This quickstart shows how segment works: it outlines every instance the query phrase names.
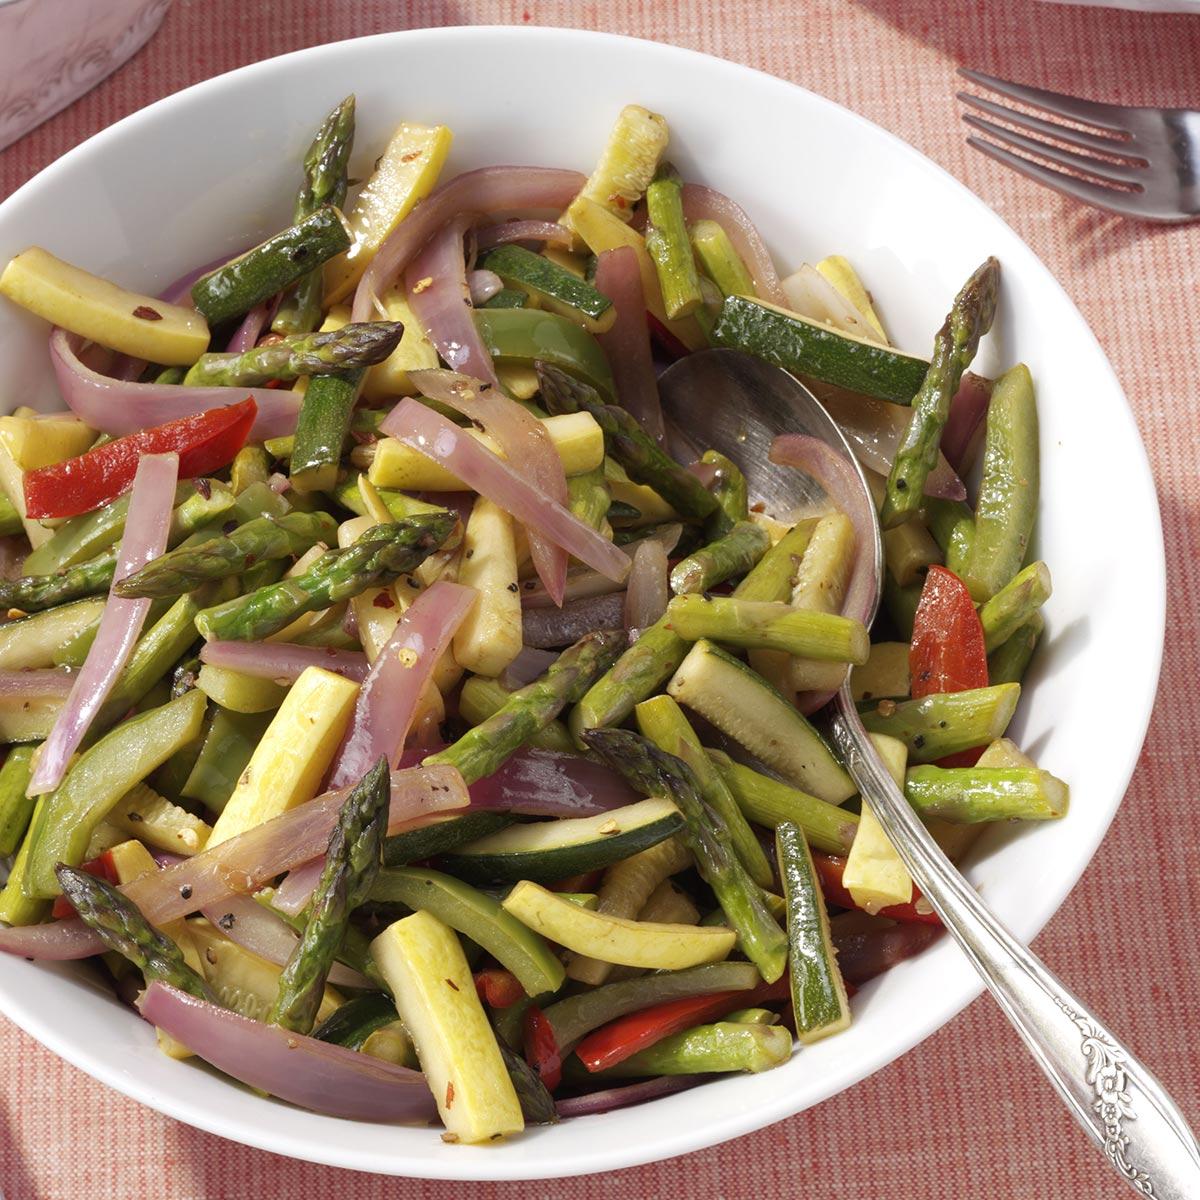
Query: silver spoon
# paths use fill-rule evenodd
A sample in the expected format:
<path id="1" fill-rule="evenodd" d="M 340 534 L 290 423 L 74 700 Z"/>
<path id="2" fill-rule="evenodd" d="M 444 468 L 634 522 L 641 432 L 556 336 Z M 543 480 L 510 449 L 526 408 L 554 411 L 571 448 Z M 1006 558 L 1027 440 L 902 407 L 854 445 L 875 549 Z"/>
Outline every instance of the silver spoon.
<path id="1" fill-rule="evenodd" d="M 1003 926 L 930 836 L 877 755 L 858 716 L 846 679 L 835 701 L 831 732 L 847 767 L 922 892 L 966 954 L 1066 1104 L 1115 1169 L 1140 1194 L 1166 1200 L 1200 1199 L 1200 1147 L 1181 1113 L 1155 1078 L 1053 974 Z M 767 453 L 776 434 L 799 433 L 819 438 L 850 461 L 866 494 L 868 488 L 842 433 L 810 391 L 784 370 L 732 350 L 715 350 L 689 355 L 660 376 L 660 392 L 672 442 L 688 450 L 714 448 L 734 461 L 745 473 L 751 495 L 780 520 L 825 498 L 821 486 L 795 470 L 770 464 Z M 872 524 L 877 568 L 883 564 L 880 526 Z M 877 587 L 871 617 L 880 603 Z"/>

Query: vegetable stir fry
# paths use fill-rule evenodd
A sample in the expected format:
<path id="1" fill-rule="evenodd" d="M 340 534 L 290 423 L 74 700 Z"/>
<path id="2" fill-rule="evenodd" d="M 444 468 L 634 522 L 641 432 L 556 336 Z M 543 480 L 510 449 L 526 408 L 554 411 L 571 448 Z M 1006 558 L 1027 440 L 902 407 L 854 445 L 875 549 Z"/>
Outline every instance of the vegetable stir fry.
<path id="1" fill-rule="evenodd" d="M 446 1141 L 491 1142 L 537 1124 L 641 1102 L 724 1072 L 768 1070 L 851 1023 L 854 990 L 936 938 L 941 926 L 822 732 L 823 709 L 847 676 L 882 758 L 947 855 L 959 859 L 988 822 L 1061 818 L 1068 788 L 1006 738 L 1052 585 L 1046 564 L 1026 561 L 1038 503 L 1038 430 L 1033 378 L 1018 364 L 993 381 L 969 371 L 996 312 L 1000 264 L 981 263 L 918 354 L 889 344 L 882 307 L 840 254 L 782 277 L 743 209 L 670 165 L 666 119 L 634 105 L 622 111 L 593 172 L 499 165 L 440 180 L 451 131 L 403 123 L 356 188 L 355 108 L 350 96 L 321 122 L 300 166 L 291 224 L 235 258 L 194 271 L 159 297 L 140 295 L 32 246 L 0 273 L 0 294 L 45 319 L 64 411 L 0 417 L 0 531 L 12 569 L 0 581 L 0 854 L 10 862 L 0 896 L 0 950 L 36 959 L 88 959 L 153 1026 L 167 1055 L 202 1058 L 242 1083 L 325 1114 L 373 1121 L 440 1122 Z M 876 583 L 865 503 L 839 458 L 802 436 L 777 437 L 771 460 L 814 477 L 828 502 L 807 512 L 765 514 L 737 462 L 710 448 L 696 463 L 677 459 L 659 405 L 655 365 L 712 345 L 759 356 L 804 378 L 843 428 L 871 482 L 886 533 L 885 613 L 868 629 Z"/>

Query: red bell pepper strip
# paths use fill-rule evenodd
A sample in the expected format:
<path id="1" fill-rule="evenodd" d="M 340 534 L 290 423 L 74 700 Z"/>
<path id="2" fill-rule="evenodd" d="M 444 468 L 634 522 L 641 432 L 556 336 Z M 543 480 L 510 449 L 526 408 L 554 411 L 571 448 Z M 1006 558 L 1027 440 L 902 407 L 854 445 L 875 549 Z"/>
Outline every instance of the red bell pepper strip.
<path id="1" fill-rule="evenodd" d="M 561 1081 L 562 1067 L 562 1054 L 552 1026 L 540 1008 L 531 1004 L 524 1014 L 524 1045 L 526 1059 L 538 1074 L 547 1089 L 552 1092 Z"/>
<path id="2" fill-rule="evenodd" d="M 497 967 L 475 972 L 474 978 L 477 992 L 481 1000 L 494 1009 L 507 1008 L 524 998 L 525 994 L 524 988 L 511 972 Z"/>
<path id="3" fill-rule="evenodd" d="M 23 480 L 27 516 L 34 520 L 77 516 L 108 504 L 131 487 L 140 456 L 173 452 L 179 453 L 179 475 L 180 479 L 207 475 L 229 464 L 245 443 L 258 413 L 256 402 L 250 397 L 238 403 L 184 418 L 115 439 L 74 458 L 27 472 Z"/>
<path id="4" fill-rule="evenodd" d="M 935 564 L 929 568 L 915 615 L 910 653 L 911 695 L 915 698 L 937 693 L 948 693 L 984 687 L 989 683 L 984 635 L 975 606 L 965 585 L 959 577 L 944 567 Z M 969 767 L 975 764 L 985 748 L 977 746 L 937 760 L 937 765 L 945 767 Z"/>
<path id="5" fill-rule="evenodd" d="M 862 909 L 842 882 L 846 861 L 845 857 L 814 852 L 813 857 L 815 869 L 827 902 L 846 909 Z M 932 911 L 922 911 L 917 905 L 922 899 L 920 891 L 914 885 L 912 901 L 906 904 L 891 905 L 878 910 L 876 914 L 899 922 L 912 922 L 937 925 L 941 924 L 940 918 Z"/>
<path id="6" fill-rule="evenodd" d="M 748 990 L 727 991 L 663 1002 L 613 1021 L 585 1037 L 576 1047 L 575 1054 L 589 1071 L 596 1072 L 609 1068 L 669 1036 L 718 1019 L 740 1009 L 759 1006 L 765 1002 L 785 1000 L 788 994 L 788 983 L 785 977 L 775 983 Z"/>
<path id="7" fill-rule="evenodd" d="M 120 880 L 110 851 L 105 851 L 100 855 L 82 864 L 80 869 L 115 886 L 119 885 Z M 70 918 L 77 916 L 76 908 L 62 894 L 55 898 L 51 911 L 51 918 L 56 919 Z"/>

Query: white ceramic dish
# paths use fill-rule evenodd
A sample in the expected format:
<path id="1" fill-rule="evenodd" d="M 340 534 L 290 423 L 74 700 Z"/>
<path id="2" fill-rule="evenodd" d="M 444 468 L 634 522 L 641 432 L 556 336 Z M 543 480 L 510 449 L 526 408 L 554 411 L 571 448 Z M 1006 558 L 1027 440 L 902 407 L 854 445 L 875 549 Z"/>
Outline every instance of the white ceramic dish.
<path id="1" fill-rule="evenodd" d="M 990 372 L 1024 358 L 1038 382 L 1042 417 L 1043 497 L 1040 543 L 1057 587 L 1047 610 L 1049 631 L 1015 724 L 1016 735 L 1046 767 L 1071 780 L 1074 804 L 1063 822 L 990 834 L 969 875 L 1023 940 L 1040 931 L 1080 875 L 1113 816 L 1136 762 L 1155 692 L 1163 633 L 1164 564 L 1154 488 L 1131 414 L 1104 355 L 1077 310 L 1040 261 L 984 203 L 904 143 L 854 114 L 778 79 L 678 48 L 553 28 L 462 28 L 393 34 L 312 49 L 249 67 L 189 89 L 123 121 L 65 156 L 0 206 L 0 262 L 33 242 L 146 291 L 287 223 L 300 155 L 315 123 L 346 91 L 357 92 L 360 120 L 355 173 L 362 176 L 393 125 L 402 118 L 449 123 L 457 135 L 449 171 L 507 161 L 588 169 L 619 106 L 635 100 L 669 116 L 675 160 L 686 174 L 729 192 L 752 213 L 783 267 L 842 251 L 859 266 L 899 344 L 923 353 L 960 281 L 989 253 L 1004 264 L 1003 302 L 980 369 Z M 0 1008 L 54 1052 L 143 1103 L 208 1131 L 286 1155 L 350 1168 L 422 1177 L 520 1179 L 605 1171 L 699 1149 L 791 1115 L 863 1079 L 943 1025 L 981 990 L 957 948 L 944 941 L 859 992 L 853 1028 L 763 1075 L 732 1078 L 632 1109 L 534 1130 L 502 1147 L 478 1148 L 444 1145 L 435 1131 L 335 1121 L 256 1096 L 209 1071 L 162 1057 L 148 1028 L 75 969 L 54 969 L 0 956 Z M 54 402 L 43 323 L 0 306 L 0 359 L 4 402 Z M 1097 505 L 1094 484 L 1114 445 L 1121 446 L 1121 502 Z M 468 68 L 486 59 L 538 87 L 496 88 L 493 73 Z M 1102 734 L 1093 716 L 1100 697 L 1107 708 Z M 1113 688 L 1112 661 L 1119 655 L 1122 682 Z M 154 169 L 169 152 L 172 170 Z"/>

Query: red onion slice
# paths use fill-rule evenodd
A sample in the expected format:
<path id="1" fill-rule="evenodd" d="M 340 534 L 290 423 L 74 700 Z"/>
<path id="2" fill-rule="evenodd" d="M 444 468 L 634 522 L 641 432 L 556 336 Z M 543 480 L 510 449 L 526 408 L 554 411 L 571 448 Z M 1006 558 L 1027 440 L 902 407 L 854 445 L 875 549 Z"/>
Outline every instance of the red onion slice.
<path id="1" fill-rule="evenodd" d="M 168 303 L 176 304 L 187 307 L 194 307 L 191 300 L 191 290 L 198 279 L 246 252 L 247 247 L 232 254 L 224 255 L 204 265 L 192 269 L 171 283 L 159 294 L 161 299 Z"/>
<path id="2" fill-rule="evenodd" d="M 242 674 L 283 683 L 293 683 L 309 666 L 316 666 L 360 683 L 366 679 L 370 665 L 363 652 L 287 643 L 242 642 L 215 640 L 204 643 L 200 651 L 201 662 L 235 670 Z"/>
<path id="3" fill-rule="evenodd" d="M 560 1118 L 571 1118 L 606 1113 L 692 1088 L 711 1079 L 712 1075 L 682 1075 L 658 1077 L 635 1083 L 558 1100 L 554 1104 Z"/>
<path id="4" fill-rule="evenodd" d="M 271 299 L 248 311 L 227 344 L 226 352 L 241 353 L 255 346 L 264 328 L 272 318 L 275 307 L 275 300 Z"/>
<path id="5" fill-rule="evenodd" d="M 524 479 L 518 470 L 443 416 L 410 398 L 403 400 L 384 420 L 380 429 L 447 468 L 472 489 L 486 496 L 529 528 L 539 531 L 569 554 L 618 582 L 625 580 L 631 563 L 623 552 L 529 480 Z"/>
<path id="6" fill-rule="evenodd" d="M 44 794 L 59 786 L 68 764 L 125 666 L 144 623 L 152 601 L 147 598 L 123 599 L 110 590 L 94 642 L 42 749 L 28 789 L 30 795 Z M 178 477 L 178 454 L 147 455 L 140 459 L 132 487 L 125 528 L 117 558 L 114 583 L 135 572 L 165 551 Z"/>
<path id="7" fill-rule="evenodd" d="M 532 682 L 539 677 L 556 661 L 558 656 L 551 652 L 531 647 L 523 647 L 516 657 L 505 669 L 501 676 L 502 685 L 510 690 L 516 690 Z"/>
<path id="8" fill-rule="evenodd" d="M 419 595 L 401 617 L 370 670 L 360 690 L 351 724 L 330 774 L 329 787 L 338 788 L 355 784 L 384 755 L 394 766 L 409 731 L 418 701 L 438 662 L 478 595 L 475 589 L 440 580 Z"/>
<path id="9" fill-rule="evenodd" d="M 651 349 L 639 263 L 633 247 L 624 246 L 617 249 L 602 252 L 598 257 L 594 283 L 596 288 L 613 303 L 616 315 L 612 328 L 596 336 L 613 374 L 616 393 L 621 405 L 635 416 L 660 445 L 665 444 L 665 428 Z"/>
<path id="10" fill-rule="evenodd" d="M 467 273 L 467 282 L 470 299 L 472 306 L 480 306 L 504 288 L 503 280 L 495 272 L 484 269 L 475 269 Z"/>
<path id="11" fill-rule="evenodd" d="M 936 940 L 944 932 L 940 926 L 916 922 L 901 922 L 892 926 L 844 933 L 835 928 L 833 932 L 833 942 L 837 952 L 839 968 L 846 982 L 860 986 L 904 960 L 920 953 Z"/>
<path id="12" fill-rule="evenodd" d="M 625 628 L 631 630 L 642 630 L 652 625 L 662 617 L 669 601 L 668 556 L 661 543 L 653 539 L 645 539 L 637 544 L 626 592 L 623 615 Z"/>
<path id="13" fill-rule="evenodd" d="M 459 175 L 437 188 L 410 212 L 384 241 L 360 280 L 354 298 L 352 319 L 357 322 L 371 319 L 372 309 L 379 306 L 379 296 L 405 269 L 416 254 L 442 226 L 457 215 L 467 213 L 491 215 L 532 208 L 562 212 L 583 186 L 586 178 L 577 172 L 524 166 L 493 166 Z"/>
<path id="14" fill-rule="evenodd" d="M 333 1044 L 254 1021 L 159 982 L 152 983 L 139 1004 L 142 1017 L 171 1035 L 213 1066 L 245 1084 L 305 1108 L 334 1116 L 376 1122 L 423 1122 L 436 1118 L 436 1107 L 423 1074 Z"/>
<path id="15" fill-rule="evenodd" d="M 71 692 L 74 676 L 69 670 L 51 669 L 0 671 L 0 697 L 28 700 L 64 698 Z"/>
<path id="16" fill-rule="evenodd" d="M 563 464 L 542 422 L 499 390 L 467 376 L 448 371 L 427 370 L 410 372 L 409 377 L 423 395 L 447 405 L 472 420 L 495 440 L 508 463 L 519 464 L 528 481 L 551 499 L 565 507 L 568 502 L 568 491 Z M 531 555 L 537 573 L 555 605 L 563 603 L 567 568 L 567 554 L 539 531 L 527 529 Z"/>
<path id="17" fill-rule="evenodd" d="M 410 309 L 441 357 L 450 367 L 499 386 L 490 355 L 475 325 L 469 301 L 463 241 L 473 219 L 468 213 L 453 218 L 431 239 L 409 265 L 404 276 Z"/>
<path id="18" fill-rule="evenodd" d="M 683 186 L 683 205 L 685 217 L 689 223 L 704 219 L 716 220 L 722 227 L 751 274 L 759 298 L 787 308 L 787 299 L 783 291 L 778 274 L 763 239 L 745 211 L 727 196 L 703 185 L 689 183 Z"/>
<path id="19" fill-rule="evenodd" d="M 624 629 L 624 593 L 618 592 L 565 603 L 562 608 L 523 608 L 523 640 L 526 645 L 541 649 L 549 649 L 568 646 L 587 634 L 599 630 Z"/>
<path id="20" fill-rule="evenodd" d="M 471 808 L 513 812 L 523 815 L 556 818 L 592 816 L 637 802 L 639 797 L 620 776 L 605 765 L 577 755 L 526 748 L 509 757 L 499 769 L 471 786 Z"/>
<path id="21" fill-rule="evenodd" d="M 826 443 L 808 435 L 789 434 L 776 437 L 769 453 L 770 462 L 799 469 L 819 482 L 834 505 L 848 517 L 854 526 L 856 537 L 855 562 L 841 611 L 842 615 L 869 625 L 872 620 L 878 594 L 878 579 L 875 560 L 874 511 L 852 464 Z M 797 705 L 806 715 L 816 711 L 833 698 L 834 692 L 805 692 L 798 697 Z"/>
<path id="22" fill-rule="evenodd" d="M 517 219 L 480 227 L 475 230 L 476 247 L 481 251 L 503 244 L 515 242 L 534 241 L 569 247 L 573 242 L 573 233 L 564 226 L 553 222 L 524 219 Z"/>
<path id="23" fill-rule="evenodd" d="M 326 858 L 322 856 L 293 869 L 279 885 L 272 900 L 273 906 L 281 912 L 292 917 L 298 916 L 305 908 L 324 868 Z M 423 750 L 421 757 L 426 756 Z"/>
<path id="24" fill-rule="evenodd" d="M 57 328 L 50 335 L 50 357 L 63 398 L 74 413 L 93 429 L 118 437 L 253 397 L 257 404 L 257 418 L 249 436 L 255 441 L 294 434 L 301 399 L 293 390 L 257 388 L 193 387 L 165 384 L 144 384 L 118 380 L 101 374 L 84 364 L 77 351 L 78 339 Z"/>
<path id="25" fill-rule="evenodd" d="M 964 474 L 969 471 L 977 436 L 983 427 L 990 402 L 993 381 L 966 371 L 951 402 L 948 419 L 943 429 L 940 441 L 941 452 L 954 470 Z"/>
<path id="26" fill-rule="evenodd" d="M 257 956 L 278 966 L 286 964 L 299 939 L 299 934 L 280 917 L 248 896 L 232 895 L 215 904 L 206 905 L 200 912 L 231 940 Z M 329 971 L 328 982 L 336 986 L 367 988 L 372 986 L 367 977 L 336 961 Z"/>
<path id="27" fill-rule="evenodd" d="M 842 391 L 819 389 L 821 403 L 841 429 L 856 456 L 863 466 L 884 476 L 888 475 L 898 447 L 911 420 L 911 409 Z M 939 453 L 938 462 L 927 478 L 923 494 L 944 499 L 961 500 L 967 496 L 965 485 L 945 457 Z"/>

